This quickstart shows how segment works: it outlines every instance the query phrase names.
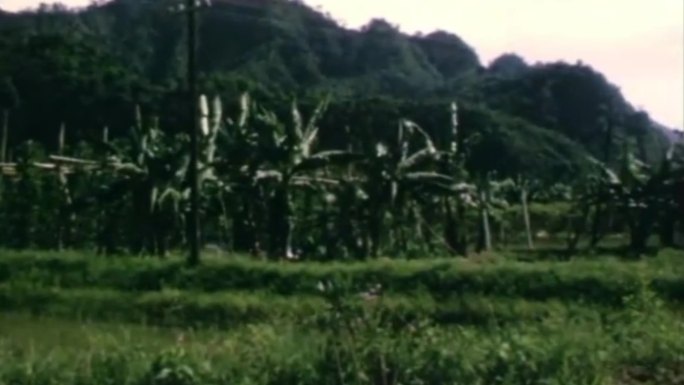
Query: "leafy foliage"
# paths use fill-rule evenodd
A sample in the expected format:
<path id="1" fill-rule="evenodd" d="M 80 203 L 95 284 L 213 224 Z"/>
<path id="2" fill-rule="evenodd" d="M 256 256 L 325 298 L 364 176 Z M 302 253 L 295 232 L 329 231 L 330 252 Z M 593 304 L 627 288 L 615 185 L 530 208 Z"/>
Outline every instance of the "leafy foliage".
<path id="1" fill-rule="evenodd" d="M 644 115 L 634 110 L 605 78 L 585 65 L 559 63 L 528 66 L 512 55 L 504 56 L 484 69 L 473 49 L 455 35 L 442 31 L 420 36 L 408 36 L 384 20 L 374 20 L 359 31 L 345 29 L 330 18 L 300 3 L 277 0 L 265 0 L 258 3 L 222 1 L 202 13 L 200 57 L 203 90 L 208 93 L 220 93 L 222 97 L 234 98 L 248 90 L 261 100 L 279 103 L 296 93 L 303 100 L 318 99 L 322 93 L 331 93 L 335 99 L 357 99 L 359 103 L 373 105 L 367 98 L 379 96 L 405 100 L 420 97 L 440 105 L 455 99 L 474 102 L 548 129 L 553 136 L 570 138 L 601 160 L 605 139 L 604 121 L 614 126 L 614 137 L 638 138 L 645 146 L 640 158 L 656 162 L 667 147 L 664 134 Z M 179 130 L 178 123 L 184 121 L 178 107 L 178 88 L 185 65 L 182 20 L 170 10 L 170 1 L 144 1 L 116 0 L 100 5 L 93 5 L 80 12 L 57 8 L 7 15 L 0 44 L 0 77 L 11 78 L 24 102 L 15 131 L 25 133 L 13 143 L 18 143 L 27 137 L 49 143 L 51 137 L 33 127 L 54 127 L 65 121 L 75 137 L 92 137 L 94 131 L 107 124 L 115 135 L 123 135 L 131 123 L 124 113 L 135 102 L 146 110 L 156 112 L 166 130 Z M 408 115 L 422 124 L 427 124 L 414 115 Z"/>
<path id="2" fill-rule="evenodd" d="M 191 268 L 178 262 L 129 259 L 124 263 L 85 256 L 32 257 L 27 253 L 0 257 L 26 276 L 13 275 L 0 286 L 0 303 L 5 311 L 0 317 L 0 381 L 11 383 L 165 384 L 170 385 L 247 383 L 252 384 L 345 384 L 456 383 L 493 384 L 548 383 L 552 384 L 640 383 L 675 383 L 681 373 L 683 324 L 674 306 L 680 306 L 681 298 L 662 291 L 657 282 L 668 274 L 681 281 L 681 253 L 671 252 L 647 263 L 588 259 L 569 262 L 514 263 L 503 259 L 487 264 L 448 260 L 372 262 L 330 265 L 311 263 L 296 265 L 241 260 Z M 273 283 L 268 277 L 288 277 L 302 289 L 283 296 L 270 292 L 198 291 L 208 278 L 200 277 L 185 290 L 170 289 L 137 291 L 95 289 L 103 276 L 134 280 L 142 270 L 151 266 L 182 269 L 189 273 L 215 274 L 215 282 L 252 278 L 257 285 Z M 77 268 L 107 270 L 79 289 L 61 287 L 56 275 L 52 282 L 34 279 L 39 271 L 58 272 L 61 279 L 91 277 L 83 272 L 69 273 Z M 453 274 L 472 277 L 458 289 L 454 286 L 432 287 L 429 294 L 417 287 L 416 278 L 427 284 L 452 282 Z M 229 264 L 250 267 L 255 270 L 227 272 Z M 554 293 L 554 297 L 526 299 L 533 290 L 540 295 Z M 587 298 L 604 299 L 606 303 L 586 302 Z M 480 291 L 487 285 L 495 285 L 495 291 Z M 437 268 L 446 264 L 452 269 Z"/>
<path id="3" fill-rule="evenodd" d="M 657 228 L 665 245 L 672 246 L 680 220 L 667 210 L 678 207 L 676 192 L 682 177 L 674 157 L 649 177 L 623 166 L 624 149 L 636 142 L 634 161 L 652 168 L 658 167 L 669 141 L 644 112 L 635 111 L 606 79 L 587 66 L 558 63 L 529 66 L 513 55 L 504 56 L 484 70 L 473 50 L 457 36 L 442 31 L 423 36 L 408 36 L 384 20 L 374 20 L 358 31 L 348 30 L 301 3 L 269 0 L 260 2 L 220 2 L 202 14 L 201 88 L 212 95 L 211 109 L 207 97 L 200 98 L 202 136 L 200 161 L 204 242 L 219 243 L 221 248 L 278 258 L 362 258 L 384 254 L 415 256 L 434 252 L 467 255 L 470 245 L 484 252 L 506 239 L 509 205 L 522 204 L 529 247 L 533 246 L 528 204 L 535 199 L 577 203 L 570 222 L 571 252 L 591 215 L 593 248 L 605 233 L 631 228 L 632 248 L 642 251 L 649 235 Z M 0 211 L 11 219 L 4 245 L 16 247 L 96 247 L 104 253 L 160 254 L 185 245 L 187 201 L 187 113 L 180 78 L 184 63 L 183 30 L 168 2 L 117 0 L 74 12 L 59 6 L 11 15 L 0 40 L 0 72 L 3 109 L 12 112 L 9 149 L 16 161 L 5 166 Z M 614 170 L 627 170 L 618 183 L 605 178 Z M 610 229 L 600 221 L 606 212 L 617 218 Z M 55 169 L 58 179 L 35 170 Z M 85 159 L 64 159 L 63 152 Z M 225 34 L 241 36 L 245 39 L 224 39 Z M 19 217 L 38 207 L 39 214 Z M 237 99 L 241 102 L 224 106 L 223 101 Z M 519 196 L 512 198 L 512 181 Z M 49 155 L 57 147 L 59 159 Z M 69 132 L 66 150 L 63 132 Z"/>

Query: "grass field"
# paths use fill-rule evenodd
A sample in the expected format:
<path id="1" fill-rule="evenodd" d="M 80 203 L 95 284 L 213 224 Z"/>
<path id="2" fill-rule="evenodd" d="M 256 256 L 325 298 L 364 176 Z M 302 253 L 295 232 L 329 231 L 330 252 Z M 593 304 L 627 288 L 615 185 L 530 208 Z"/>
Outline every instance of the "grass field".
<path id="1" fill-rule="evenodd" d="M 522 255 L 511 253 L 470 260 L 456 259 L 387 260 L 349 263 L 279 263 L 255 261 L 240 257 L 214 258 L 192 270 L 172 258 L 166 261 L 133 258 L 107 259 L 76 253 L 0 252 L 0 384 L 137 384 L 183 385 L 188 384 L 394 384 L 684 384 L 684 253 L 670 250 L 636 262 L 604 254 L 567 261 L 520 261 Z M 383 294 L 371 298 L 359 294 L 380 283 Z"/>

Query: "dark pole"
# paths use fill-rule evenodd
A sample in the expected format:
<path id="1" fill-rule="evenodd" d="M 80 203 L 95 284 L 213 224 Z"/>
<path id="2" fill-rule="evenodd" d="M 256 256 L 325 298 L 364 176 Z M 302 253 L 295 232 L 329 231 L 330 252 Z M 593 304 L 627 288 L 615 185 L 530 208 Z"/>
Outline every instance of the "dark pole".
<path id="1" fill-rule="evenodd" d="M 188 259 L 188 264 L 193 266 L 199 264 L 200 259 L 199 198 L 198 157 L 199 108 L 198 103 L 197 78 L 197 48 L 198 42 L 197 15 L 198 7 L 195 0 L 186 0 L 187 11 L 188 45 L 188 64 L 187 68 L 188 72 L 188 98 L 189 118 L 192 120 L 189 126 L 190 130 L 191 145 L 190 158 L 190 168 L 189 172 L 191 188 L 190 198 L 191 202 L 189 224 L 189 232 L 188 237 L 190 249 L 190 253 Z"/>
<path id="2" fill-rule="evenodd" d="M 604 162 L 608 168 L 612 159 L 611 160 L 614 130 L 612 119 L 612 110 L 611 105 L 606 105 L 603 111 L 604 116 L 603 121 L 605 132 L 604 146 L 603 150 Z"/>

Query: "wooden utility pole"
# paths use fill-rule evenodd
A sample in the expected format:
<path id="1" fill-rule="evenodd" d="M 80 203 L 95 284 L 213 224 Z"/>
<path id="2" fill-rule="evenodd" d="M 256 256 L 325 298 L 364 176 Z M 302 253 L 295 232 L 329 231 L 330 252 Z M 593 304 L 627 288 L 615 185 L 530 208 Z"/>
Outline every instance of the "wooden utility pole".
<path id="1" fill-rule="evenodd" d="M 186 0 L 188 58 L 187 69 L 189 118 L 191 122 L 189 125 L 191 142 L 189 178 L 190 186 L 190 216 L 188 226 L 189 231 L 188 238 L 190 250 L 188 260 L 188 264 L 192 266 L 199 264 L 200 256 L 199 184 L 198 161 L 199 110 L 198 101 L 197 78 L 197 68 L 198 22 L 197 13 L 199 8 L 195 0 Z"/>
<path id="2" fill-rule="evenodd" d="M 3 109 L 2 114 L 2 135 L 0 145 L 0 163 L 8 162 L 7 152 L 7 148 L 9 125 L 9 109 Z"/>

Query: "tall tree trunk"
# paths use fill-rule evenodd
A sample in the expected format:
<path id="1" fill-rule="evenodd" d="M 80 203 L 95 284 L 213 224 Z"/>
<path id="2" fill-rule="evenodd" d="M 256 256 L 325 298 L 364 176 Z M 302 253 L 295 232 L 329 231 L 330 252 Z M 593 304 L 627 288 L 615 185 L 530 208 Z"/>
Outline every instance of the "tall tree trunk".
<path id="1" fill-rule="evenodd" d="M 381 239 L 381 231 L 383 223 L 383 217 L 384 213 L 381 209 L 374 212 L 375 209 L 370 209 L 373 211 L 370 213 L 369 236 L 371 252 L 371 256 L 375 258 L 379 256 Z"/>
<path id="2" fill-rule="evenodd" d="M 114 226 L 108 226 L 113 221 L 112 217 L 113 217 L 112 213 L 108 208 L 109 202 L 104 202 L 100 201 L 98 205 L 99 208 L 97 213 L 96 226 L 98 234 L 96 244 L 96 254 L 101 255 L 108 256 L 114 253 L 113 234 Z M 109 142 L 108 137 L 108 127 L 104 125 L 102 133 L 102 142 L 106 144 Z"/>
<path id="3" fill-rule="evenodd" d="M 160 208 L 157 208 L 153 213 L 152 224 L 152 228 L 149 230 L 153 232 L 153 246 L 155 255 L 161 259 L 165 258 L 167 255 L 169 237 L 173 229 L 174 218 L 172 214 L 164 211 Z"/>
<path id="4" fill-rule="evenodd" d="M 444 230 L 444 239 L 446 244 L 450 250 L 449 251 L 455 254 L 458 254 L 459 246 L 459 239 L 458 228 L 455 220 L 453 211 L 451 203 L 449 198 L 443 198 L 443 207 L 445 219 Z"/>
<path id="5" fill-rule="evenodd" d="M 153 253 L 151 246 L 154 242 L 149 240 L 155 235 L 151 232 L 152 208 L 152 193 L 153 187 L 149 180 L 134 186 L 131 199 L 132 201 L 132 222 L 129 234 L 130 244 L 130 249 L 133 254 L 142 257 Z"/>
<path id="6" fill-rule="evenodd" d="M 419 204 L 414 204 L 412 208 L 412 212 L 414 224 L 414 236 L 417 241 L 422 240 L 424 244 L 425 249 L 430 253 L 433 251 L 431 235 L 430 229 L 426 227 L 426 222 L 424 218 L 423 211 L 418 205 Z"/>
<path id="7" fill-rule="evenodd" d="M 199 159 L 200 109 L 198 103 L 198 71 L 199 19 L 198 15 L 199 9 L 196 0 L 186 0 L 187 32 L 187 94 L 189 98 L 187 106 L 189 111 L 190 124 L 187 126 L 190 130 L 190 158 L 189 171 L 190 193 L 190 209 L 188 221 L 188 230 L 189 252 L 187 261 L 190 266 L 197 266 L 200 262 L 201 243 L 200 226 L 200 194 Z"/>
<path id="8" fill-rule="evenodd" d="M 491 251 L 492 247 L 491 234 L 488 203 L 487 202 L 488 198 L 485 192 L 481 190 L 480 195 L 480 217 L 481 223 L 480 227 L 481 231 L 479 246 L 480 251 Z"/>
<path id="9" fill-rule="evenodd" d="M 457 242 L 458 247 L 457 252 L 464 257 L 468 257 L 468 238 L 466 218 L 466 208 L 463 202 L 459 201 L 457 204 L 457 225 L 459 228 Z"/>
<path id="10" fill-rule="evenodd" d="M 105 207 L 99 214 L 99 224 L 98 228 L 99 233 L 98 240 L 98 253 L 107 256 L 111 256 L 117 252 L 116 247 L 115 234 L 118 227 L 115 221 L 119 214 L 116 210 L 112 210 Z M 100 204 L 105 205 L 112 204 L 109 202 L 101 202 Z"/>
<path id="11" fill-rule="evenodd" d="M 58 179 L 62 197 L 62 200 L 60 210 L 60 218 L 58 232 L 58 250 L 62 250 L 69 241 L 71 229 L 71 226 L 75 219 L 73 214 L 71 211 L 73 202 L 70 190 L 68 184 L 67 175 L 64 169 L 58 164 Z M 59 130 L 57 151 L 60 156 L 64 155 L 66 125 L 62 123 Z"/>
<path id="12" fill-rule="evenodd" d="M 261 257 L 261 248 L 258 235 L 259 230 L 256 225 L 257 206 L 257 202 L 261 202 L 263 196 L 258 188 L 251 188 L 236 198 L 238 202 L 233 212 L 232 219 L 232 247 L 234 251 L 245 253 L 249 253 L 256 257 Z"/>
<path id="13" fill-rule="evenodd" d="M 289 182 L 286 178 L 278 188 L 273 198 L 271 212 L 271 226 L 270 233 L 269 256 L 273 258 L 287 258 L 292 256 L 292 237 L 293 223 L 292 212 L 289 189 Z"/>
<path id="14" fill-rule="evenodd" d="M 392 237 L 390 246 L 394 251 L 398 255 L 406 252 L 408 245 L 405 229 L 406 212 L 405 203 L 402 196 L 399 196 L 392 211 Z"/>
<path id="15" fill-rule="evenodd" d="M 532 250 L 534 247 L 530 217 L 528 205 L 528 193 L 526 188 L 522 186 L 520 196 L 523 213 L 524 222 L 526 234 L 527 242 L 528 249 Z"/>
<path id="16" fill-rule="evenodd" d="M 219 206 L 221 210 L 218 217 L 218 227 L 220 235 L 219 238 L 224 248 L 228 247 L 230 241 L 228 221 L 229 216 L 227 207 L 225 201 L 225 197 L 223 192 L 219 192 L 217 201 Z"/>
<path id="17" fill-rule="evenodd" d="M 286 218 L 284 230 L 284 256 L 287 258 L 292 258 L 297 257 L 296 252 L 293 246 L 293 242 L 296 224 L 293 209 L 293 204 L 291 195 L 288 189 L 284 203 L 285 201 L 286 206 Z"/>
<path id="18" fill-rule="evenodd" d="M 356 215 L 355 211 L 354 190 L 345 190 L 341 195 L 341 200 L 337 205 L 337 215 L 336 219 L 337 223 L 337 227 L 345 249 L 346 249 L 346 256 L 353 256 L 358 259 L 365 257 L 366 250 L 363 245 L 362 237 L 357 233 L 358 231 L 353 221 Z"/>
<path id="19" fill-rule="evenodd" d="M 325 235 L 324 233 L 323 238 L 325 249 L 325 254 L 324 256 L 326 260 L 330 261 L 334 260 L 338 251 L 337 243 L 339 238 L 335 234 L 335 227 L 334 219 L 332 219 L 333 215 L 329 215 L 332 211 L 332 210 L 327 203 L 321 213 L 320 224 L 321 228 L 325 229 Z"/>

